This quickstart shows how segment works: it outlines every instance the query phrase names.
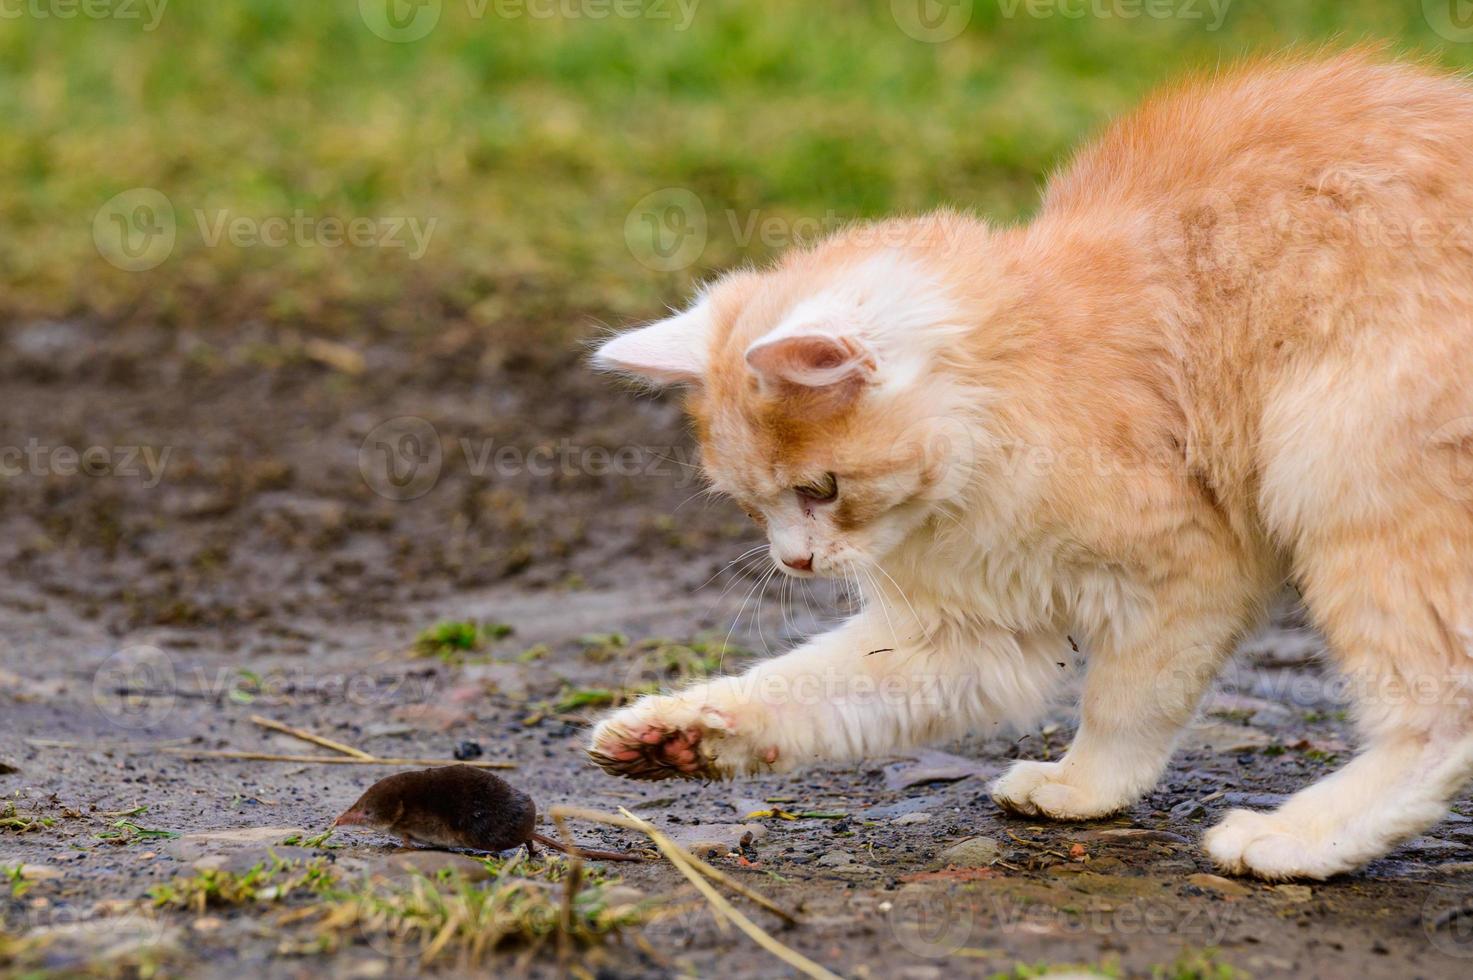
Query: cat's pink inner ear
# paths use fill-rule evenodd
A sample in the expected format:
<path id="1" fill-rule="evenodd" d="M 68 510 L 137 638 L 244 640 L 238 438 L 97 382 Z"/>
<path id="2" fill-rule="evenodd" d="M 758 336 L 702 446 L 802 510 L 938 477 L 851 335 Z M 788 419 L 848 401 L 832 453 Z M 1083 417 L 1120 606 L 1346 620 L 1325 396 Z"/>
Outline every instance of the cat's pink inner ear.
<path id="1" fill-rule="evenodd" d="M 873 355 L 862 344 L 850 338 L 817 333 L 804 333 L 759 340 L 746 351 L 746 362 L 765 383 L 812 389 L 821 389 L 868 378 L 876 370 Z"/>
<path id="2" fill-rule="evenodd" d="M 641 328 L 623 333 L 604 343 L 593 356 L 593 362 L 600 369 L 626 374 L 660 385 L 697 383 L 706 373 L 710 335 L 710 316 L 703 304 L 691 310 Z"/>

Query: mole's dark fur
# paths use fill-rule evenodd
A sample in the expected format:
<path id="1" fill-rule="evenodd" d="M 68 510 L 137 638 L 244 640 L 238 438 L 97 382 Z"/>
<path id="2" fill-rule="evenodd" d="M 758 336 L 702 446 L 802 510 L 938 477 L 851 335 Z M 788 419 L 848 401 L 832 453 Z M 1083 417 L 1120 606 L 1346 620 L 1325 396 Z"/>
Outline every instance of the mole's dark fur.
<path id="1" fill-rule="evenodd" d="M 464 764 L 394 774 L 374 783 L 352 806 L 334 821 L 334 826 L 365 826 L 400 836 L 406 848 L 415 842 L 441 847 L 497 852 L 525 845 L 532 851 L 534 841 L 563 852 L 568 849 L 560 842 L 535 832 L 536 806 L 530 797 L 491 772 Z M 580 850 L 582 856 L 607 860 L 639 860 L 636 856 L 617 852 Z"/>

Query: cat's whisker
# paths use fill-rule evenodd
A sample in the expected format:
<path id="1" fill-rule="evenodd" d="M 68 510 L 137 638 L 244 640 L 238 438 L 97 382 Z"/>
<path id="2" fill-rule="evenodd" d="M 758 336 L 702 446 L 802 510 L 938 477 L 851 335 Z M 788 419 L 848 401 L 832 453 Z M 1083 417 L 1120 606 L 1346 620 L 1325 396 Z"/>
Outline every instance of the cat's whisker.
<path id="1" fill-rule="evenodd" d="M 763 561 L 763 555 L 754 555 L 744 560 L 741 567 L 736 571 L 731 580 L 713 602 L 711 608 L 714 609 L 716 605 L 730 593 L 733 588 L 744 581 L 749 581 L 755 570 Z"/>
<path id="2" fill-rule="evenodd" d="M 754 609 L 753 618 L 763 654 L 770 654 L 772 650 L 765 632 L 763 620 L 761 615 L 763 603 L 767 594 L 767 588 L 774 576 L 778 574 L 779 570 L 777 566 L 773 565 L 763 580 L 756 596 L 757 601 Z"/>
<path id="3" fill-rule="evenodd" d="M 650 453 L 653 458 L 672 463 L 682 466 L 691 471 L 700 472 L 701 468 L 697 465 L 669 456 L 658 453 Z"/>
<path id="4" fill-rule="evenodd" d="M 719 492 L 713 487 L 708 486 L 700 489 L 686 498 L 675 508 L 671 512 L 672 516 L 677 513 L 687 504 L 692 500 L 704 496 L 707 498 L 707 506 L 714 499 L 719 496 Z"/>
<path id="5" fill-rule="evenodd" d="M 901 642 L 900 637 L 890 613 L 890 604 L 881 596 L 877 601 L 892 635 L 892 641 L 898 647 Z M 877 592 L 881 591 L 877 583 L 868 569 L 857 565 L 858 570 L 863 572 L 871 581 Z"/>
<path id="6" fill-rule="evenodd" d="M 749 559 L 754 555 L 766 549 L 767 545 L 758 545 L 740 554 L 728 562 L 693 591 L 699 592 L 738 562 Z"/>
<path id="7" fill-rule="evenodd" d="M 742 604 L 737 613 L 730 628 L 723 641 L 721 653 L 718 663 L 718 667 L 724 666 L 724 658 L 732 636 L 737 628 L 748 604 L 756 592 L 765 586 L 777 569 L 774 565 L 760 578 L 754 584 L 744 598 Z"/>
<path id="8" fill-rule="evenodd" d="M 918 629 L 923 629 L 923 621 L 903 589 L 879 563 L 874 563 L 871 567 L 884 575 L 899 596 L 905 603 Z"/>

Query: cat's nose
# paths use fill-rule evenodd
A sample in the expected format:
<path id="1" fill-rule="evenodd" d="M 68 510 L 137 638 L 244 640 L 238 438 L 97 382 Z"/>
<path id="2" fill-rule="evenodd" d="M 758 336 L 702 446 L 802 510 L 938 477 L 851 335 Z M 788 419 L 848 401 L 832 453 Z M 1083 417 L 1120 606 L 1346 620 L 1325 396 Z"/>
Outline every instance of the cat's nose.
<path id="1" fill-rule="evenodd" d="M 809 556 L 801 558 L 783 558 L 782 563 L 789 568 L 798 571 L 811 571 L 813 555 L 811 553 Z"/>

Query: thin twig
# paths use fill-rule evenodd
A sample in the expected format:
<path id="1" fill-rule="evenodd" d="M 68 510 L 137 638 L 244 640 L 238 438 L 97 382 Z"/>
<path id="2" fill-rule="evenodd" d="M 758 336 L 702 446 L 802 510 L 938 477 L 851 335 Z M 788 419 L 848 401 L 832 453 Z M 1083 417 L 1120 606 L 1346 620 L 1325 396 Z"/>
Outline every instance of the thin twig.
<path id="1" fill-rule="evenodd" d="M 572 807 L 556 807 L 553 812 L 560 812 L 564 816 L 611 824 L 643 833 L 660 849 L 661 842 L 678 849 L 683 857 L 706 876 L 740 894 L 792 925 L 798 924 L 797 917 L 769 899 L 682 848 L 656 827 L 630 813 L 625 807 L 619 807 L 624 818 L 615 818 L 611 815 Z"/>
<path id="2" fill-rule="evenodd" d="M 1052 855 L 1064 860 L 1069 860 L 1068 856 L 1057 850 L 1053 849 L 1046 845 L 1023 838 L 1010 831 L 1006 831 L 1007 836 L 1017 843 L 1034 849 L 1046 854 Z"/>
<path id="3" fill-rule="evenodd" d="M 626 809 L 621 808 L 624 817 L 649 836 L 676 868 L 705 896 L 713 908 L 719 908 L 746 935 L 777 958 L 815 980 L 842 980 L 837 975 L 778 941 L 728 902 L 701 874 L 711 875 L 716 871 L 680 847 L 651 825 L 635 817 Z M 742 887 L 741 892 L 748 895 L 755 894 Z M 764 907 L 771 904 L 764 901 Z"/>
<path id="4" fill-rule="evenodd" d="M 502 761 L 475 761 L 461 762 L 439 759 L 395 758 L 372 757 L 363 759 L 347 756 L 307 756 L 253 752 L 219 751 L 180 748 L 162 750 L 170 754 L 203 759 L 213 759 L 282 762 L 331 765 L 336 764 L 408 766 L 413 765 L 433 767 L 453 765 L 465 765 L 477 768 L 504 769 L 517 768 L 517 763 Z"/>
<path id="5" fill-rule="evenodd" d="M 651 824 L 636 817 L 626 809 L 621 808 L 622 816 L 571 807 L 558 807 L 554 810 L 560 815 L 636 830 L 646 834 L 672 864 L 707 900 L 714 915 L 728 919 L 755 942 L 776 957 L 802 973 L 817 980 L 842 980 L 837 975 L 778 941 L 728 902 L 702 875 L 721 881 L 770 910 L 778 909 L 771 902 L 733 881 L 681 848 Z M 784 914 L 785 919 L 792 922 L 792 917 Z"/>
<path id="6" fill-rule="evenodd" d="M 556 806 L 549 811 L 549 815 L 564 836 L 568 836 L 565 822 L 568 818 L 581 819 L 631 830 L 646 834 L 659 851 L 666 856 L 677 869 L 682 868 L 681 859 L 685 856 L 695 860 L 656 829 L 647 824 L 643 826 L 637 818 L 617 816 L 603 812 L 574 807 Z M 711 905 L 710 909 L 718 929 L 724 934 L 729 932 L 730 924 L 722 907 Z"/>
<path id="7" fill-rule="evenodd" d="M 259 715 L 252 715 L 249 719 L 252 723 L 265 728 L 277 731 L 360 760 L 375 760 L 373 755 L 353 747 L 313 733 L 309 731 L 291 726 Z"/>

